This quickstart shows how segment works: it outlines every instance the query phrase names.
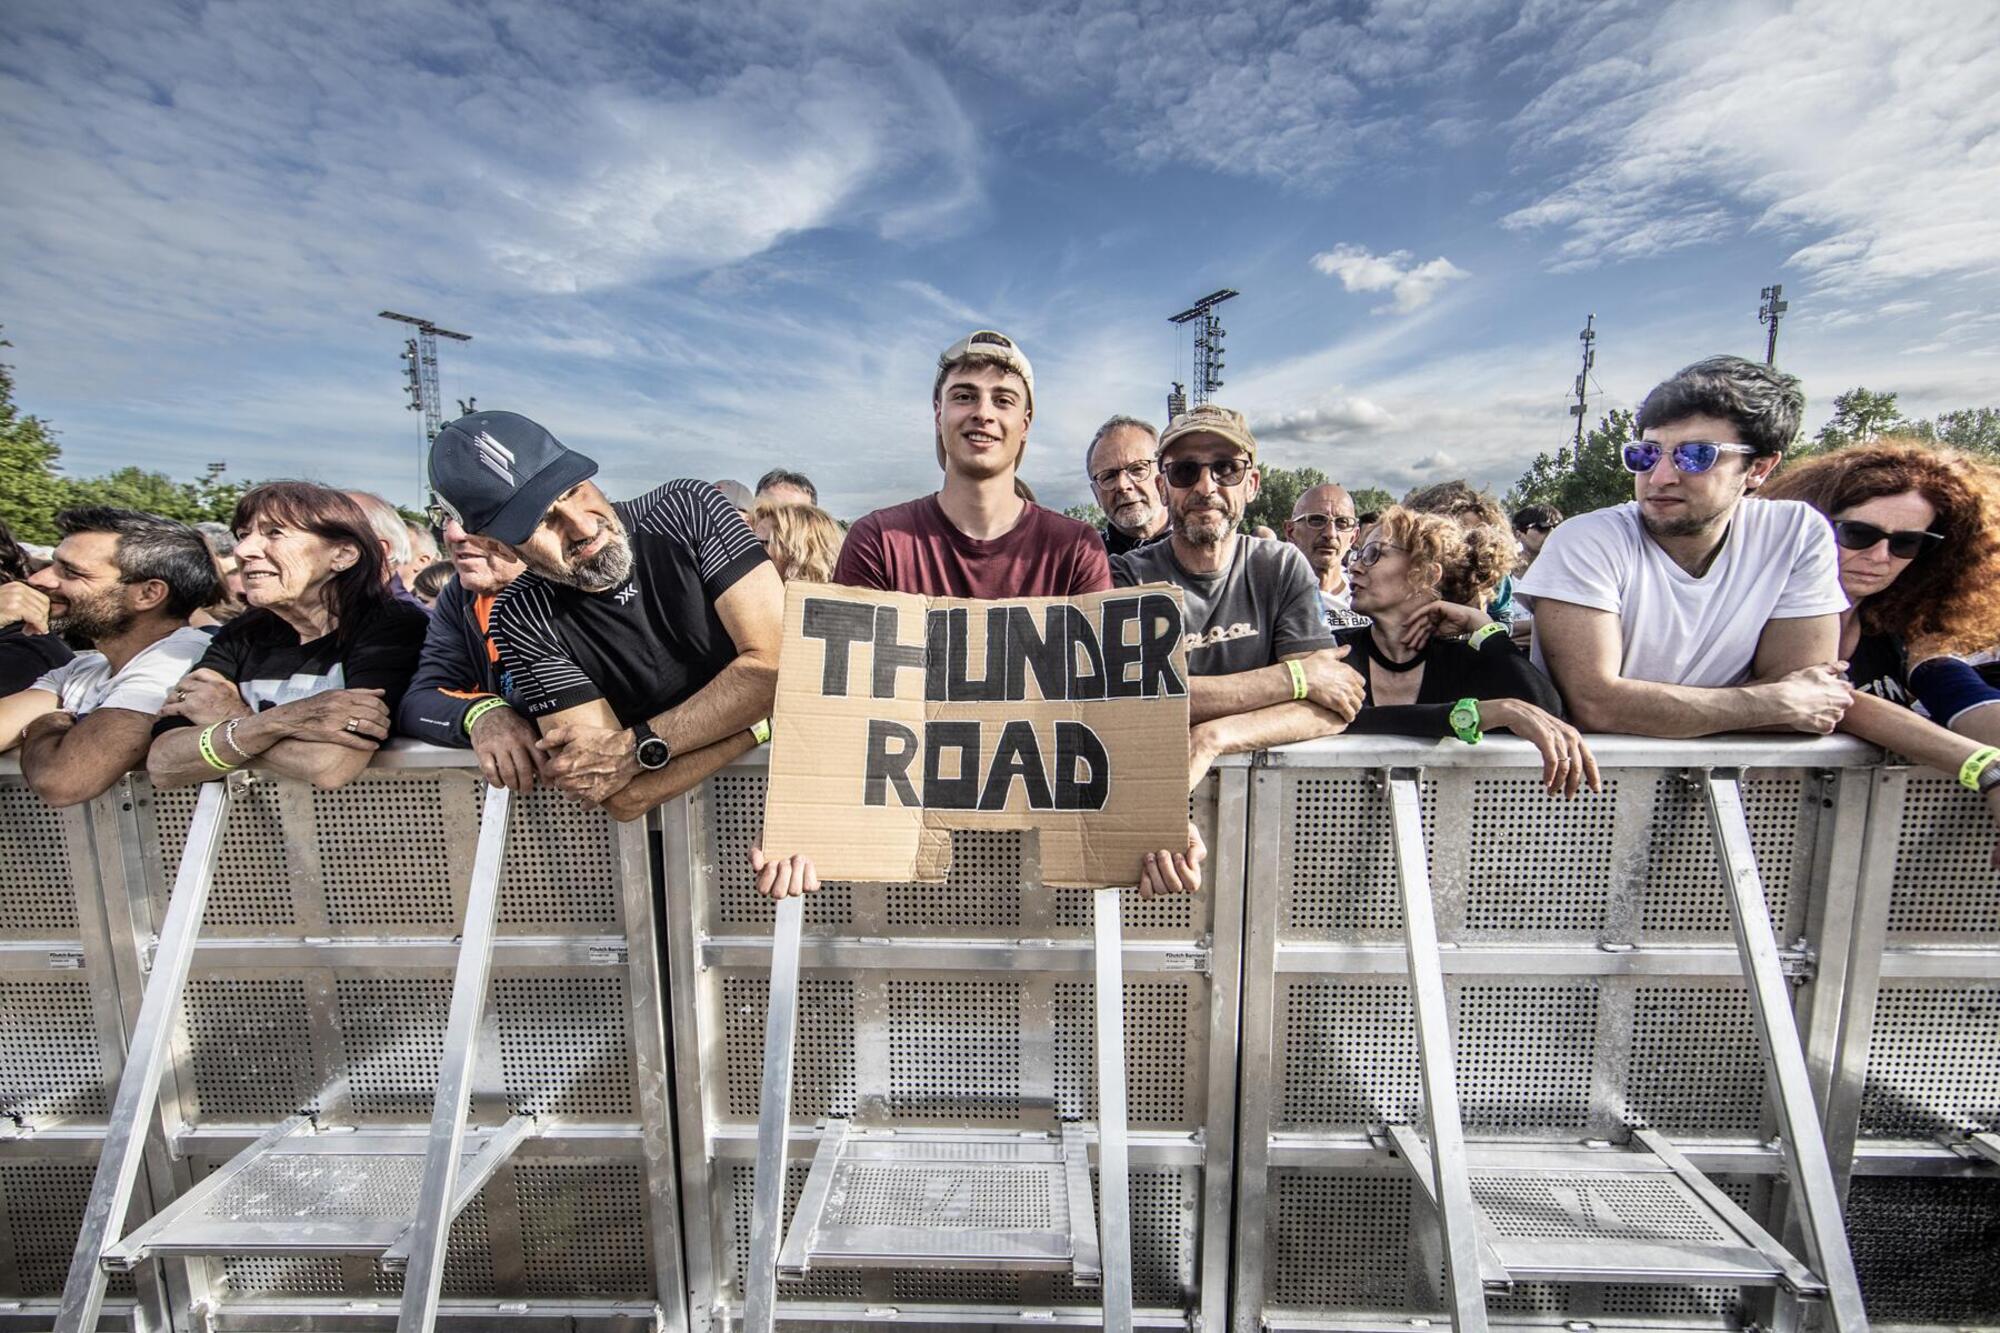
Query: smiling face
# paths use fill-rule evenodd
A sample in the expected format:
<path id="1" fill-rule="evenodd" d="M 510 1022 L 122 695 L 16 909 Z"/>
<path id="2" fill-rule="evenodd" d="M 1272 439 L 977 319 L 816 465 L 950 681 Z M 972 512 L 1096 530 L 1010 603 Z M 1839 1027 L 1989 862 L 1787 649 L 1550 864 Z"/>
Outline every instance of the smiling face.
<path id="1" fill-rule="evenodd" d="M 1855 604 L 1890 587 L 1917 557 L 1898 558 L 1890 554 L 1887 538 L 1859 552 L 1838 545 L 1840 581 L 1850 603 Z M 1888 533 L 1929 530 L 1938 517 L 1935 507 L 1917 491 L 1909 491 L 1894 495 L 1877 497 L 1851 506 L 1831 516 L 1836 520 L 1850 520 L 1870 524 Z"/>
<path id="2" fill-rule="evenodd" d="M 257 513 L 237 534 L 236 556 L 242 578 L 244 599 L 250 607 L 275 609 L 292 606 L 320 607 L 326 583 L 337 573 L 353 566 L 360 556 L 352 542 L 330 540 L 315 533 L 279 521 L 273 514 Z"/>
<path id="3" fill-rule="evenodd" d="M 464 590 L 475 597 L 496 593 L 512 582 L 526 567 L 510 548 L 494 540 L 467 533 L 456 519 L 450 519 L 443 527 L 448 556 Z"/>
<path id="4" fill-rule="evenodd" d="M 115 558 L 120 537 L 113 533 L 83 532 L 64 537 L 55 549 L 52 563 L 26 580 L 49 597 L 50 628 L 57 632 L 74 633 L 94 641 L 114 638 L 128 629 L 144 607 L 135 604 L 137 590 L 124 582 Z"/>
<path id="5" fill-rule="evenodd" d="M 1777 455 L 1754 457 L 1724 452 L 1707 472 L 1683 473 L 1673 465 L 1672 446 L 1685 442 L 1743 443 L 1737 425 L 1723 418 L 1697 415 L 1645 429 L 1643 439 L 1662 445 L 1662 454 L 1652 470 L 1634 475 L 1635 494 L 1645 528 L 1656 538 L 1690 537 L 1717 530 L 1727 523 L 1746 491 L 1758 487 L 1778 463 Z"/>
<path id="6" fill-rule="evenodd" d="M 620 585 L 630 573 L 633 557 L 627 536 L 608 499 L 594 483 L 587 480 L 569 489 L 547 510 L 526 543 L 514 548 L 527 566 L 551 580 L 589 592 L 605 592 Z"/>
<path id="7" fill-rule="evenodd" d="M 936 428 L 946 462 L 946 472 L 980 480 L 1012 474 L 1019 466 L 1032 416 L 1025 381 L 1014 371 L 992 364 L 967 364 L 947 372 L 935 409 Z"/>

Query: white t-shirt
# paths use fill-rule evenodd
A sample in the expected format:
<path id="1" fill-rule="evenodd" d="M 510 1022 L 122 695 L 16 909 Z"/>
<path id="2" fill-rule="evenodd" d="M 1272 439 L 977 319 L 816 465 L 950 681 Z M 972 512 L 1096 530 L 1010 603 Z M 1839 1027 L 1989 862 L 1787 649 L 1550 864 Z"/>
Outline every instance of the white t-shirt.
<path id="1" fill-rule="evenodd" d="M 60 708 L 80 717 L 102 706 L 148 714 L 159 714 L 169 689 L 192 669 L 211 644 L 210 635 L 186 625 L 140 651 L 114 676 L 103 653 L 90 650 L 38 678 L 30 688 L 56 693 Z"/>
<path id="2" fill-rule="evenodd" d="M 1849 604 L 1839 584 L 1837 556 L 1830 526 L 1824 517 L 1803 502 L 1749 498 L 1739 504 L 1721 548 L 1706 573 L 1697 578 L 1681 568 L 1644 531 L 1637 502 L 1575 516 L 1556 527 L 1514 592 L 1530 604 L 1544 598 L 1617 613 L 1623 638 L 1622 678 L 1698 687 L 1729 687 L 1748 680 L 1760 636 L 1769 621 L 1840 613 Z M 1547 670 L 1540 634 L 1534 636 L 1534 665 Z"/>

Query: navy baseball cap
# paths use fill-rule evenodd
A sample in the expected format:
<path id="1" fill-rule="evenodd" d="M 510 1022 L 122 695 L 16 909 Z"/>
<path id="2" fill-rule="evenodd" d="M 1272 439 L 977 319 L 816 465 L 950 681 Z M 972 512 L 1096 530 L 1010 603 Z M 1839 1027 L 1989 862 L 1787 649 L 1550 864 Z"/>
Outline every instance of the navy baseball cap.
<path id="1" fill-rule="evenodd" d="M 525 543 L 547 511 L 562 494 L 597 472 L 597 461 L 567 448 L 538 423 L 512 412 L 484 411 L 467 415 L 443 427 L 433 441 L 428 461 L 431 486 L 441 504 L 468 531 L 515 547 Z"/>

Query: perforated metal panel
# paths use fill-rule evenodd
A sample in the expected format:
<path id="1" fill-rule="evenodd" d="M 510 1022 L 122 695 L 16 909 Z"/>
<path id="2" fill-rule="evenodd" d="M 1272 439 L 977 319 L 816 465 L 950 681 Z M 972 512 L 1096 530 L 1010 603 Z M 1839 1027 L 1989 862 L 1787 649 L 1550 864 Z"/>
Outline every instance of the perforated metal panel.
<path id="1" fill-rule="evenodd" d="M 337 791 L 313 791 L 311 798 L 312 820 L 328 925 L 337 931 L 392 927 L 433 926 L 448 934 L 457 919 L 448 849 L 451 837 L 443 813 L 443 775 L 402 773 L 392 776 L 370 775 Z M 465 780 L 452 774 L 462 797 Z"/>
<path id="2" fill-rule="evenodd" d="M 643 1175 L 637 1164 L 627 1162 L 533 1161 L 521 1163 L 513 1170 L 521 1219 L 521 1236 L 527 1292 L 535 1295 L 646 1299 L 654 1289 Z"/>
<path id="3" fill-rule="evenodd" d="M 1584 792 L 1573 800 L 1552 800 L 1537 777 L 1482 778 L 1472 783 L 1470 840 L 1471 850 L 1464 923 L 1470 932 L 1509 935 L 1567 933 L 1595 934 L 1603 928 L 1612 887 L 1611 847 L 1616 809 L 1617 778 L 1606 778 L 1602 793 Z M 1602 849 L 1603 854 L 1577 855 L 1579 848 Z"/>
<path id="4" fill-rule="evenodd" d="M 1727 935 L 1731 928 L 1707 815 L 1696 789 L 1675 774 L 1662 774 L 1656 779 L 1640 926 L 1646 934 L 1673 937 Z M 1807 785 L 1800 777 L 1757 774 L 1742 784 L 1742 797 L 1772 925 L 1781 942 L 1796 937 L 1803 925 L 1803 876 L 1810 871 L 1809 838 L 1801 838 L 1801 824 L 1806 815 Z"/>
<path id="5" fill-rule="evenodd" d="M 107 1108 L 103 1054 L 97 1033 L 89 981 L 81 976 L 23 980 L 0 977 L 0 1115 L 25 1118 L 103 1114 Z"/>
<path id="6" fill-rule="evenodd" d="M 810 1121 L 825 1117 L 850 1118 L 856 1104 L 854 982 L 844 977 L 807 976 L 801 979 L 798 1006 L 798 1027 L 794 1054 L 792 1114 L 795 1120 Z M 768 979 L 761 975 L 733 974 L 722 979 L 724 1091 L 720 1102 L 727 1114 L 749 1120 L 758 1116 L 766 1014 L 768 1010 Z"/>
<path id="7" fill-rule="evenodd" d="M 611 817 L 545 786 L 525 796 L 515 796 L 500 892 L 499 915 L 502 930 L 539 933 L 592 930 L 607 932 L 620 921 Z"/>
<path id="8" fill-rule="evenodd" d="M 1271 1222 L 1266 1249 L 1269 1304 L 1311 1310 L 1407 1308 L 1409 1297 L 1409 1249 L 1413 1187 L 1405 1177 L 1338 1176 L 1286 1170 L 1274 1173 L 1270 1192 Z"/>
<path id="9" fill-rule="evenodd" d="M 1881 1137 L 1926 1137 L 1941 1131 L 1989 1130 L 2000 1124 L 2000 984 L 1986 986 L 1890 984 L 1878 996 L 1861 1115 L 1862 1133 Z"/>
<path id="10" fill-rule="evenodd" d="M 0 786 L 0 939 L 70 937 L 78 926 L 65 814 L 50 808 L 24 786 Z"/>
<path id="11" fill-rule="evenodd" d="M 1596 1242 L 1665 1238 L 1696 1245 L 1737 1243 L 1735 1236 L 1690 1203 L 1674 1177 L 1663 1175 L 1650 1177 L 1616 1173 L 1568 1171 L 1559 1174 L 1491 1176 L 1475 1174 L 1470 1182 L 1473 1197 L 1497 1239 L 1542 1242 Z"/>
<path id="12" fill-rule="evenodd" d="M 729 1250 L 723 1266 L 735 1291 L 742 1292 L 749 1252 L 754 1170 L 748 1163 L 723 1165 L 721 1187 L 730 1204 Z M 852 1270 L 815 1270 L 800 1278 L 779 1277 L 779 1299 L 858 1300 L 862 1298 L 862 1274 Z M 782 1231 L 787 1233 L 810 1167 L 810 1161 L 793 1161 L 788 1164 L 782 1211 Z"/>
<path id="13" fill-rule="evenodd" d="M 0 1158 L 0 1270 L 10 1258 L 15 1281 L 0 1293 L 0 1304 L 8 1297 L 50 1297 L 61 1293 L 93 1177 L 94 1163 L 69 1160 L 17 1160 Z M 113 1281 L 113 1294 L 130 1294 L 131 1278 L 121 1276 Z"/>
<path id="14" fill-rule="evenodd" d="M 630 1119 L 636 1110 L 632 1078 L 632 1048 L 624 971 L 606 968 L 585 975 L 545 973 L 497 976 L 493 986 L 493 1001 L 498 1011 L 501 1065 L 510 1101 L 517 1112 L 578 1118 Z"/>
<path id="15" fill-rule="evenodd" d="M 1960 943 L 1978 939 L 2000 942 L 2000 898 L 1990 860 L 1995 838 L 1992 819 L 1982 801 L 1948 778 L 1912 775 L 1906 789 L 1887 928 L 1899 942 L 1919 942 L 1928 939 Z"/>
<path id="16" fill-rule="evenodd" d="M 1287 825 L 1292 868 L 1288 883 L 1281 885 L 1285 933 L 1305 938 L 1354 935 L 1400 937 L 1402 922 L 1386 803 L 1373 778 L 1358 775 L 1350 777 L 1302 777 L 1292 781 Z M 1426 782 L 1421 787 L 1427 854 L 1435 856 L 1436 784 Z"/>
<path id="17" fill-rule="evenodd" d="M 713 858 L 711 925 L 716 930 L 737 933 L 770 933 L 773 906 L 756 893 L 747 852 L 761 837 L 766 780 L 761 774 L 722 773 L 711 778 L 702 801 Z M 847 884 L 827 882 L 805 901 L 806 930 L 822 932 L 852 923 L 852 890 Z"/>
<path id="18" fill-rule="evenodd" d="M 314 1065 L 314 1029 L 308 1012 L 304 980 L 293 976 L 196 977 L 189 981 L 182 1007 L 183 1038 L 191 1081 L 182 1091 L 190 1113 L 198 1118 L 244 1118 L 276 1121 L 301 1110 L 317 1110 L 322 1080 Z"/>
<path id="19" fill-rule="evenodd" d="M 1754 1135 L 1759 1132 L 1765 1088 L 1763 1057 L 1744 988 L 1738 983 L 1653 985 L 1636 989 L 1633 1036 L 1625 1109 L 1630 1120 L 1668 1134 Z"/>
<path id="20" fill-rule="evenodd" d="M 953 978 L 922 980 L 892 979 L 888 984 L 890 1088 L 890 1111 L 898 1117 L 947 1121 L 1002 1122 L 1017 1119 L 1021 1109 L 1021 983 L 1009 979 Z"/>
<path id="21" fill-rule="evenodd" d="M 280 786 L 271 782 L 250 785 L 233 800 L 220 846 L 214 883 L 203 919 L 203 935 L 266 934 L 295 923 L 293 882 L 297 871 L 285 834 Z M 196 786 L 149 792 L 142 802 L 156 820 L 158 855 L 149 871 L 162 907 L 175 877 L 200 788 Z"/>
<path id="22" fill-rule="evenodd" d="M 1164 980 L 1127 980 L 1124 986 L 1128 1115 L 1135 1128 L 1196 1128 L 1200 1122 L 1200 1096 L 1204 1082 L 1202 1069 L 1189 1061 L 1189 1052 L 1199 1049 L 1206 1017 L 1203 989 L 1187 977 Z M 1054 987 L 1056 1112 L 1062 1119 L 1096 1119 L 1094 982 L 1060 982 Z"/>
<path id="23" fill-rule="evenodd" d="M 1196 1294 L 1192 1287 L 1196 1264 L 1195 1223 L 1200 1180 L 1193 1171 L 1133 1169 L 1130 1178 L 1134 1304 L 1185 1309 Z M 1098 1305 L 1102 1294 L 1097 1288 L 1079 1286 L 1065 1276 L 1054 1281 L 1050 1298 L 1060 1305 Z M 1091 1170 L 1093 1212 L 1102 1217 L 1097 1171 Z"/>

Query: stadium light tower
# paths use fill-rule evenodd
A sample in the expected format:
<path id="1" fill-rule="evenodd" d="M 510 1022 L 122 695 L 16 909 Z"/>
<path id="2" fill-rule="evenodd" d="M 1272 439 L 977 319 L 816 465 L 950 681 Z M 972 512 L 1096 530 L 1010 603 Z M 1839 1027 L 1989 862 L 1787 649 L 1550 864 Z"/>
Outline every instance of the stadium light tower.
<path id="1" fill-rule="evenodd" d="M 1213 391 L 1224 383 L 1219 373 L 1224 368 L 1223 347 L 1226 332 L 1214 310 L 1221 303 L 1241 294 L 1234 289 L 1221 289 L 1202 298 L 1189 308 L 1171 317 L 1170 322 L 1177 325 L 1193 324 L 1195 353 L 1191 397 L 1192 404 L 1198 406 L 1209 401 Z M 1169 395 L 1171 405 L 1176 395 Z"/>
<path id="2" fill-rule="evenodd" d="M 401 357 L 405 363 L 409 410 L 420 412 L 423 418 L 423 433 L 418 462 L 418 505 L 425 504 L 428 491 L 427 458 L 429 445 L 442 426 L 436 338 L 440 336 L 469 343 L 471 335 L 443 328 L 426 319 L 385 310 L 378 313 L 380 317 L 414 326 L 417 335 L 406 340 Z"/>
<path id="3" fill-rule="evenodd" d="M 1580 370 L 1576 378 L 1574 388 L 1575 401 L 1568 409 L 1570 414 L 1576 418 L 1574 448 L 1579 451 L 1583 440 L 1587 407 L 1587 390 L 1589 374 L 1594 365 L 1594 346 L 1596 335 L 1594 328 L 1594 313 L 1587 316 L 1586 327 L 1577 335 L 1583 345 Z"/>
<path id="4" fill-rule="evenodd" d="M 1774 366 L 1780 318 L 1789 309 L 1789 303 L 1782 299 L 1782 284 L 1773 284 L 1762 289 L 1759 316 L 1760 324 L 1768 325 L 1767 366 Z"/>

